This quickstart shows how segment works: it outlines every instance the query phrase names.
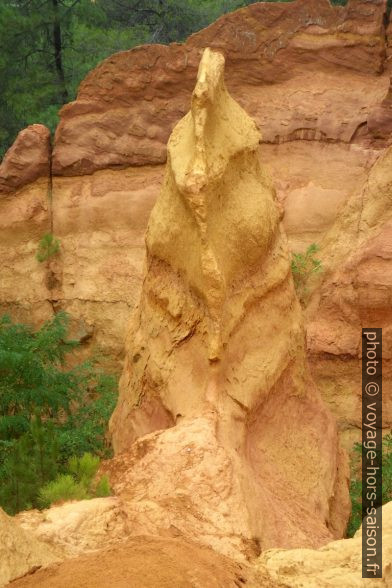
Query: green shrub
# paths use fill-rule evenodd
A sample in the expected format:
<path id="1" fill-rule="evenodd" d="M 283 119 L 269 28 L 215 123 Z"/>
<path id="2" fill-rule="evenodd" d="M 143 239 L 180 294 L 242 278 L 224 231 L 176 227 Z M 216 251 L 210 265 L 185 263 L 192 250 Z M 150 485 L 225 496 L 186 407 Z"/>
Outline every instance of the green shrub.
<path id="1" fill-rule="evenodd" d="M 110 496 L 112 492 L 110 486 L 108 477 L 105 475 L 100 478 L 100 479 L 95 489 L 95 496 L 98 497 L 105 497 Z"/>
<path id="2" fill-rule="evenodd" d="M 80 457 L 73 456 L 68 463 L 68 470 L 73 476 L 76 482 L 84 487 L 89 497 L 105 496 L 109 496 L 111 492 L 109 481 L 106 475 L 102 476 L 97 482 L 95 479 L 100 463 L 100 458 L 89 453 L 85 453 Z"/>
<path id="3" fill-rule="evenodd" d="M 68 463 L 67 473 L 59 476 L 54 480 L 45 485 L 39 492 L 39 501 L 41 506 L 47 507 L 56 502 L 75 499 L 77 500 L 88 499 L 95 497 L 105 497 L 111 495 L 111 491 L 107 475 L 103 476 L 95 483 L 94 479 L 98 469 L 100 461 L 98 457 L 86 453 L 81 457 L 73 456 Z"/>
<path id="4" fill-rule="evenodd" d="M 60 241 L 54 237 L 51 233 L 48 233 L 43 236 L 39 242 L 37 251 L 36 255 L 36 259 L 41 263 L 56 255 L 60 252 Z"/>
<path id="5" fill-rule="evenodd" d="M 39 490 L 39 502 L 42 507 L 47 507 L 58 502 L 69 500 L 81 500 L 89 497 L 86 488 L 80 483 L 76 481 L 72 475 L 66 474 L 58 476 L 56 479 L 50 482 Z"/>
<path id="6" fill-rule="evenodd" d="M 89 453 L 85 453 L 82 457 L 75 456 L 71 457 L 68 463 L 68 468 L 69 472 L 73 474 L 74 478 L 85 487 L 87 491 L 89 491 L 94 477 L 98 469 L 100 461 L 98 457 L 94 456 Z"/>
<path id="7" fill-rule="evenodd" d="M 315 254 L 319 251 L 319 246 L 313 242 L 306 250 L 305 254 L 299 253 L 292 253 L 292 259 L 291 266 L 295 287 L 299 298 L 302 304 L 304 302 L 308 293 L 308 287 L 307 289 L 308 282 L 311 276 L 322 271 L 322 266 L 321 261 L 315 258 Z"/>

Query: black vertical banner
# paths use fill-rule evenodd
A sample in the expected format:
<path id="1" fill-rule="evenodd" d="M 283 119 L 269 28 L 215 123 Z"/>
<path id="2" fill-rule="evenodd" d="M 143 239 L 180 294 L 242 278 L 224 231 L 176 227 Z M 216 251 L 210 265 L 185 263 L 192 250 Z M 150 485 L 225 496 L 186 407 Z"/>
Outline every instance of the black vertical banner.
<path id="1" fill-rule="evenodd" d="M 382 432 L 382 328 L 368 328 L 362 330 L 362 578 L 382 578 Z"/>

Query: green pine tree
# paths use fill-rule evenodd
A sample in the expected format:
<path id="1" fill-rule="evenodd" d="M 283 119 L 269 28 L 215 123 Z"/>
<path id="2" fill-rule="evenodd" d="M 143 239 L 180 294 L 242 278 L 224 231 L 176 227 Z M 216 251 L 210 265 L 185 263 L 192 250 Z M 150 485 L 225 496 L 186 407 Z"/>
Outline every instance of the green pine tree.
<path id="1" fill-rule="evenodd" d="M 53 423 L 49 422 L 44 425 L 38 414 L 32 420 L 30 426 L 31 450 L 32 464 L 39 487 L 45 484 L 56 476 L 58 471 L 59 451 L 59 445 L 58 440 L 55 434 Z"/>
<path id="2" fill-rule="evenodd" d="M 116 378 L 101 373 L 88 361 L 70 368 L 66 366 L 66 356 L 78 345 L 67 338 L 69 317 L 62 311 L 36 331 L 26 325 L 13 323 L 9 317 L 0 317 L 0 504 L 8 513 L 13 514 L 23 509 L 42 506 L 40 499 L 40 490 L 63 474 L 68 474 L 68 461 L 71 456 L 76 455 L 74 462 L 89 484 L 99 464 L 99 458 L 93 455 L 107 456 L 108 450 L 105 439 L 107 423 L 114 406 L 116 397 Z M 84 480 L 77 479 L 78 489 L 84 488 Z M 88 451 L 92 453 L 88 456 L 79 457 Z"/>
<path id="3" fill-rule="evenodd" d="M 0 504 L 8 514 L 14 515 L 21 510 L 32 508 L 37 491 L 38 485 L 35 468 L 33 466 L 29 453 L 31 448 L 29 435 L 25 435 L 17 441 L 9 455 L 4 462 L 0 472 Z"/>
<path id="4" fill-rule="evenodd" d="M 39 416 L 35 416 L 31 421 L 30 430 L 17 440 L 0 468 L 0 503 L 9 514 L 14 514 L 21 510 L 38 506 L 38 494 L 40 487 L 55 477 L 59 469 L 58 458 L 59 453 L 57 440 L 53 433 L 53 425 L 49 424 L 44 426 Z"/>

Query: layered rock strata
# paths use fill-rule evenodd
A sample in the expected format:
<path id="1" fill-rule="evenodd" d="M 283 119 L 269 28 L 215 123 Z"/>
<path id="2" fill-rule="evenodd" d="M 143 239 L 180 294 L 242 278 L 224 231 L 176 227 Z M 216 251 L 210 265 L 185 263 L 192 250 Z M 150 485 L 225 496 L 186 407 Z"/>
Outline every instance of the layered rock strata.
<path id="1" fill-rule="evenodd" d="M 33 124 L 20 132 L 15 141 L 2 160 L 0 167 L 0 195 L 11 193 L 24 186 L 42 177 L 49 178 L 51 172 L 50 167 L 51 152 L 50 133 L 48 129 L 43 125 L 39 124 Z"/>

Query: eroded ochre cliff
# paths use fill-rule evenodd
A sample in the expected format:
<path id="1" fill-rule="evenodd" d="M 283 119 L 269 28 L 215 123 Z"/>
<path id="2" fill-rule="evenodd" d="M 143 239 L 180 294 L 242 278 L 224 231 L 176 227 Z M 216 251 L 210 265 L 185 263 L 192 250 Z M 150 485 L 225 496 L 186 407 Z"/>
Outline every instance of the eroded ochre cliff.
<path id="1" fill-rule="evenodd" d="M 307 310 L 308 332 L 308 344 L 313 372 L 327 395 L 341 424 L 342 433 L 346 446 L 350 447 L 354 441 L 360 441 L 362 421 L 361 373 L 359 359 L 361 355 L 361 326 L 382 327 L 383 358 L 382 363 L 384 385 L 383 400 L 383 422 L 386 432 L 390 431 L 392 423 L 392 393 L 390 384 L 392 375 L 392 173 L 392 150 L 389 146 L 378 158 L 361 190 L 353 194 L 341 211 L 338 220 L 322 241 L 320 256 L 323 262 L 324 270 L 321 282 L 314 285 L 314 293 Z"/>
<path id="2" fill-rule="evenodd" d="M 106 571 L 90 575 L 90 585 L 101 585 L 108 572 L 113 586 L 119 585 L 118 570 L 138 571 L 141 559 L 165 566 L 145 582 L 185 581 L 189 575 L 204 586 L 214 586 L 215 578 L 207 578 L 209 569 L 215 572 L 221 585 L 280 586 L 280 578 L 273 579 L 264 562 L 256 561 L 261 551 L 274 547 L 317 547 L 343 535 L 349 512 L 347 462 L 339 446 L 336 424 L 317 391 L 307 367 L 302 311 L 295 293 L 286 238 L 273 186 L 261 168 L 258 151 L 259 133 L 254 122 L 230 96 L 224 84 L 224 56 L 206 48 L 200 64 L 190 112 L 176 125 L 168 144 L 168 157 L 162 190 L 149 219 L 146 241 L 147 254 L 142 292 L 130 324 L 119 402 L 109 424 L 117 456 L 104 465 L 116 497 L 60 505 L 43 512 L 33 511 L 19 514 L 13 524 L 20 536 L 30 534 L 37 545 L 47 544 L 60 561 L 99 549 Z M 49 582 L 59 586 L 71 576 L 82 582 L 93 559 L 88 555 L 50 568 L 37 576 L 19 580 L 21 585 Z M 179 555 L 187 550 L 198 563 L 197 571 L 186 558 L 174 574 L 170 564 L 171 553 Z M 40 556 L 37 567 L 52 563 Z M 9 578 L 17 576 L 17 568 L 9 570 Z M 26 572 L 34 566 L 27 560 Z"/>
<path id="3" fill-rule="evenodd" d="M 51 152 L 46 128 L 36 124 L 22 132 L 0 166 L 0 309 L 21 320 L 39 323 L 60 307 L 72 312 L 73 334 L 88 346 L 98 345 L 118 364 L 127 330 L 127 348 L 119 404 L 110 426 L 118 455 L 104 466 L 117 496 L 23 513 L 12 521 L 0 513 L 6 541 L 0 584 L 59 559 L 74 558 L 16 581 L 15 586 L 69 586 L 71 580 L 95 586 L 154 585 L 251 586 L 373 586 L 379 580 L 361 580 L 360 530 L 354 539 L 335 541 L 317 549 L 264 550 L 270 546 L 315 547 L 342 536 L 348 511 L 346 469 L 333 420 L 318 395 L 318 388 L 336 416 L 343 443 L 349 448 L 360 433 L 360 327 L 384 327 L 384 427 L 391 427 L 391 172 L 390 35 L 385 0 L 349 0 L 346 7 L 332 7 L 328 0 L 297 0 L 291 3 L 259 3 L 225 16 L 181 45 L 140 47 L 105 59 L 82 83 L 76 100 L 64 108 Z M 285 233 L 294 252 L 318 241 L 324 271 L 313 283 L 309 304 L 303 316 L 293 291 Z M 166 172 L 166 143 L 175 124 L 188 111 L 201 54 L 207 45 L 225 55 L 227 88 L 261 130 L 233 102 L 220 82 L 221 57 L 209 54 L 211 69 L 201 72 L 190 112 L 178 125 L 169 144 Z M 34 259 L 39 240 L 48 231 L 61 239 L 61 254 L 51 264 L 41 265 Z M 391 520 L 389 504 L 384 509 L 384 585 L 391 581 Z M 163 181 L 147 234 L 147 261 L 144 267 L 144 233 Z M 312 376 L 306 364 L 303 318 L 307 332 L 306 350 Z M 141 299 L 128 326 L 129 313 Z"/>

